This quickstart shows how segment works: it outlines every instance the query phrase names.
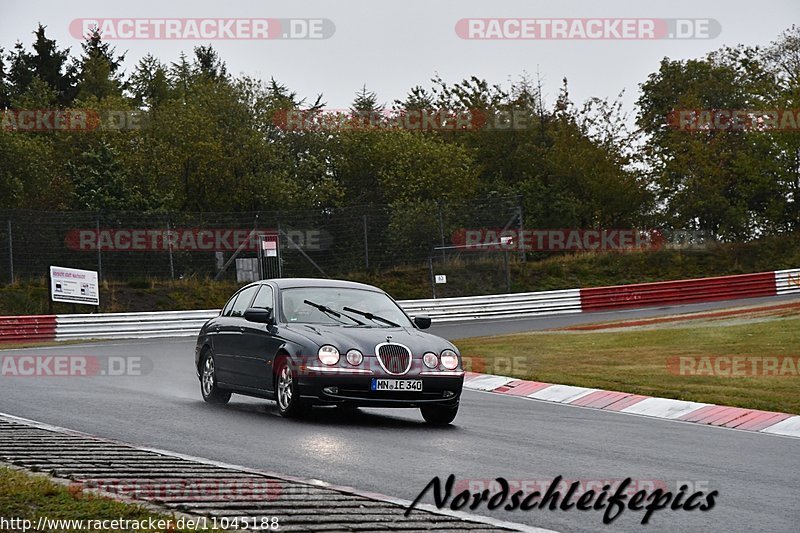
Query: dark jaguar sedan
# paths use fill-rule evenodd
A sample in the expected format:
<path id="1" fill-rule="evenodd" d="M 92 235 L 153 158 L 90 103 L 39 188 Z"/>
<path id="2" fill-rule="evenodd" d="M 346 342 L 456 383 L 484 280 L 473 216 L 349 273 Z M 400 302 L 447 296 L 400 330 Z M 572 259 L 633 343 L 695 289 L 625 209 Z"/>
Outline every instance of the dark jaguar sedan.
<path id="1" fill-rule="evenodd" d="M 464 378 L 460 355 L 456 347 L 444 339 L 422 331 L 430 326 L 431 320 L 425 316 L 409 317 L 392 298 L 378 288 L 354 282 L 314 279 L 275 279 L 253 283 L 235 293 L 218 316 L 210 320 L 202 327 L 196 347 L 195 363 L 203 397 L 207 402 L 224 403 L 235 393 L 276 400 L 281 415 L 296 416 L 315 403 L 346 407 L 362 406 L 420 408 L 424 420 L 433 424 L 448 424 L 456 417 Z"/>

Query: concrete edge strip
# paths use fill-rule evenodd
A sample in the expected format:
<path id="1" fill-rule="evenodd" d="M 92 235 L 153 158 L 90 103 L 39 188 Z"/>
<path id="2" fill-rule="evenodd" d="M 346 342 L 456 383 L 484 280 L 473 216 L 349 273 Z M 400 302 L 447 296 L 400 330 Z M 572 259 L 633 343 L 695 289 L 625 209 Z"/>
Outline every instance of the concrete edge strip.
<path id="1" fill-rule="evenodd" d="M 283 481 L 301 484 L 328 489 L 347 494 L 407 508 L 411 505 L 411 501 L 378 493 L 363 491 L 351 487 L 332 484 L 316 479 L 307 479 L 233 464 L 157 448 L 134 445 L 123 441 L 101 437 L 78 431 L 0 412 L 0 419 L 43 430 L 67 435 L 71 435 L 108 443 L 122 445 L 141 451 L 154 453 L 216 467 L 265 476 Z M 419 503 L 416 509 L 471 522 L 529 533 L 557 533 L 556 531 L 495 519 L 490 517 L 445 509 L 438 509 L 435 505 Z M 129 498 L 123 501 L 141 503 Z M 109 496 L 118 499 L 114 493 L 108 493 Z"/>
<path id="2" fill-rule="evenodd" d="M 800 438 L 800 416 L 786 413 L 764 411 L 673 399 L 643 396 L 636 394 L 557 384 L 548 384 L 493 375 L 466 372 L 464 389 L 500 394 L 581 407 L 699 424 L 796 438 Z M 528 394 L 515 394 L 515 390 L 534 390 Z"/>

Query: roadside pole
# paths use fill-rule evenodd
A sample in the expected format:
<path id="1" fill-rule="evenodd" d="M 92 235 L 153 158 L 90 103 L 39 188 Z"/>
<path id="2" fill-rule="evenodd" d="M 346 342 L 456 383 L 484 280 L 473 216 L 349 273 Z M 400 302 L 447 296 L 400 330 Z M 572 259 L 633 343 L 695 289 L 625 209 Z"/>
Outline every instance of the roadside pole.
<path id="1" fill-rule="evenodd" d="M 364 238 L 365 260 L 365 264 L 366 270 L 369 270 L 369 260 L 368 237 L 367 214 L 363 215 Z"/>
<path id="2" fill-rule="evenodd" d="M 10 278 L 11 284 L 13 285 L 15 281 L 14 271 L 13 250 L 12 223 L 9 218 L 7 228 L 8 226 L 8 240 L 9 256 Z"/>

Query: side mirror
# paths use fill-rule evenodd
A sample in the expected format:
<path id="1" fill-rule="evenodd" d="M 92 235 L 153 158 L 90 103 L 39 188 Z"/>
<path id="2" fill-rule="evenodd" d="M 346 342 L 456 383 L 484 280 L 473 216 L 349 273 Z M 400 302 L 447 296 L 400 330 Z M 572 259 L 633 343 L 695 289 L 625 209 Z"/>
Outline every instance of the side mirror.
<path id="1" fill-rule="evenodd" d="M 273 320 L 272 309 L 266 308 L 248 308 L 244 313 L 244 317 L 246 321 L 257 323 L 261 323 L 269 325 L 273 325 Z"/>
<path id="2" fill-rule="evenodd" d="M 416 315 L 413 320 L 415 325 L 420 329 L 428 329 L 431 325 L 432 320 L 429 316 L 425 315 Z"/>

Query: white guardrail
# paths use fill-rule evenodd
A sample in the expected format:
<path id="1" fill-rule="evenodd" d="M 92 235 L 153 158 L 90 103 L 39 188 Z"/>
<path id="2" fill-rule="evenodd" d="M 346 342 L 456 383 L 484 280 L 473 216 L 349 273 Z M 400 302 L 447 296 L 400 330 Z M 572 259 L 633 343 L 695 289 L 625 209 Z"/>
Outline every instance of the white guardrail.
<path id="1" fill-rule="evenodd" d="M 578 313 L 601 309 L 625 308 L 634 306 L 661 305 L 737 298 L 800 294 L 800 269 L 691 280 L 683 280 L 602 288 L 576 289 L 467 297 L 399 301 L 409 315 L 429 315 L 436 323 Z M 196 335 L 204 322 L 218 314 L 219 310 L 104 314 L 54 315 L 10 317 L 0 317 L 0 341 L 104 339 L 127 338 L 148 338 Z"/>
<path id="2" fill-rule="evenodd" d="M 426 314 L 436 322 L 493 318 L 520 317 L 549 314 L 581 313 L 580 289 L 554 291 L 437 299 L 398 301 L 402 308 L 411 316 Z M 56 317 L 55 335 L 57 340 L 171 337 L 196 335 L 204 322 L 217 315 L 220 310 L 200 310 L 194 311 L 60 315 Z"/>
<path id="3" fill-rule="evenodd" d="M 219 314 L 219 310 L 197 310 L 193 311 L 125 313 L 57 315 L 56 320 L 56 340 L 85 339 L 144 338 L 164 337 L 193 336 L 197 334 L 204 323 L 211 318 Z"/>

